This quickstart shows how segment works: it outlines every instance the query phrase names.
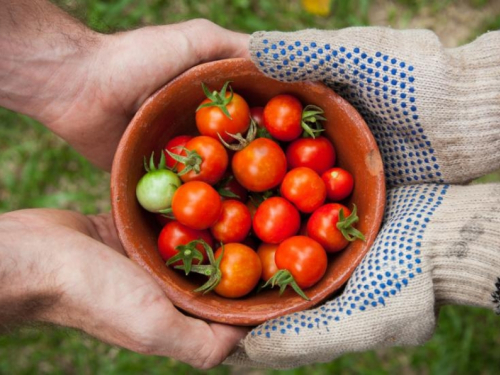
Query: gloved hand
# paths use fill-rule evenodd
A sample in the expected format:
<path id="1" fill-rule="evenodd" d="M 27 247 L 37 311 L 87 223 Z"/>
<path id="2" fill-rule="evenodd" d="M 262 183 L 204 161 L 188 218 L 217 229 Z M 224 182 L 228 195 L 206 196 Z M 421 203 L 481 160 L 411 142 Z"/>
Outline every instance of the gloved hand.
<path id="1" fill-rule="evenodd" d="M 448 183 L 464 183 L 500 167 L 500 32 L 489 32 L 463 48 L 444 49 L 431 31 L 399 31 L 383 28 L 351 28 L 337 31 L 306 30 L 294 33 L 255 33 L 250 44 L 253 61 L 267 75 L 285 81 L 310 80 L 323 81 L 353 104 L 365 118 L 377 141 L 383 157 L 388 188 L 386 212 L 382 228 L 372 248 L 353 274 L 341 296 L 311 310 L 299 312 L 266 322 L 249 333 L 238 352 L 228 359 L 227 363 L 259 367 L 292 368 L 310 363 L 330 361 L 344 353 L 368 350 L 380 347 L 422 344 L 432 336 L 440 306 L 444 304 L 459 304 L 488 307 L 500 311 L 500 184 L 460 186 Z"/>

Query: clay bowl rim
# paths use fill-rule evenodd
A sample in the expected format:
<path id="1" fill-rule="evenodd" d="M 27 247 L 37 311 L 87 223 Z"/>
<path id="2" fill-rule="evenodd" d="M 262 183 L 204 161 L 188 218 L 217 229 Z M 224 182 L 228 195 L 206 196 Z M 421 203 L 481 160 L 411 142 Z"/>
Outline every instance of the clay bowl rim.
<path id="1" fill-rule="evenodd" d="M 202 64 L 192 68 L 179 76 L 158 90 L 143 103 L 129 124 L 118 146 L 113 163 L 111 175 L 111 191 L 112 213 L 117 230 L 119 238 L 128 257 L 145 269 L 159 284 L 173 304 L 186 313 L 205 320 L 229 324 L 252 326 L 279 316 L 313 307 L 330 296 L 343 286 L 373 244 L 382 222 L 385 205 L 385 180 L 380 152 L 374 138 L 365 121 L 353 106 L 321 82 L 299 82 L 294 84 L 302 85 L 324 91 L 334 100 L 357 126 L 367 147 L 371 150 L 368 163 L 372 166 L 372 172 L 375 186 L 375 196 L 373 210 L 371 214 L 372 224 L 361 249 L 356 252 L 350 265 L 342 270 L 333 282 L 320 290 L 315 290 L 311 300 L 307 301 L 286 290 L 287 304 L 266 313 L 251 311 L 247 313 L 222 311 L 220 307 L 213 307 L 197 301 L 188 291 L 173 290 L 173 286 L 165 282 L 164 275 L 159 275 L 151 265 L 150 260 L 151 254 L 142 255 L 139 251 L 134 248 L 133 230 L 128 227 L 128 223 L 123 215 L 127 213 L 125 199 L 119 199 L 124 196 L 123 190 L 127 188 L 121 180 L 127 167 L 123 162 L 128 151 L 127 142 L 131 142 L 135 134 L 140 133 L 147 125 L 146 120 L 152 122 L 163 112 L 154 107 L 156 103 L 160 102 L 171 87 L 205 70 L 215 69 L 222 64 L 228 64 L 234 67 L 234 72 L 244 68 L 255 74 L 259 74 L 267 79 L 272 80 L 261 73 L 250 60 L 239 58 L 222 60 Z M 200 300 L 209 297 L 209 295 L 200 296 Z M 280 305 L 280 300 L 276 300 L 276 306 Z M 230 306 L 232 300 L 227 300 Z M 215 295 L 213 298 L 222 298 Z"/>

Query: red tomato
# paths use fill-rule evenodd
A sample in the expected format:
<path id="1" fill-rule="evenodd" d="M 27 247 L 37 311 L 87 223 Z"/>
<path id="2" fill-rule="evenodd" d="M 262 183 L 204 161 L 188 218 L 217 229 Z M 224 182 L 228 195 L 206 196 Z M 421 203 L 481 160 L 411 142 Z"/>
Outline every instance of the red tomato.
<path id="1" fill-rule="evenodd" d="M 332 143 L 326 137 L 318 137 L 314 138 L 301 138 L 291 143 L 287 148 L 286 152 L 288 167 L 291 169 L 298 167 L 307 167 L 312 169 L 320 175 L 335 164 L 336 157 L 336 153 Z"/>
<path id="2" fill-rule="evenodd" d="M 300 215 L 297 209 L 288 201 L 281 197 L 272 197 L 267 199 L 262 203 L 258 207 L 253 218 L 253 230 L 256 236 L 266 243 L 275 244 L 279 243 L 297 233 L 300 227 Z"/>
<path id="3" fill-rule="evenodd" d="M 264 123 L 266 128 L 273 138 L 282 141 L 291 141 L 299 137 L 302 132 L 302 105 L 298 99 L 290 95 L 277 95 L 268 102 L 264 108 Z"/>
<path id="4" fill-rule="evenodd" d="M 248 195 L 248 191 L 238 182 L 234 176 L 229 173 L 226 173 L 222 180 L 218 183 L 216 187 L 223 200 L 234 199 L 238 200 L 242 202 L 246 202 Z"/>
<path id="5" fill-rule="evenodd" d="M 237 243 L 231 243 L 225 245 L 217 250 L 214 255 L 216 260 L 222 255 L 220 266 L 222 276 L 219 284 L 215 287 L 214 291 L 221 296 L 229 298 L 236 298 L 244 296 L 253 290 L 261 277 L 262 267 L 260 260 L 256 252 L 248 246 Z"/>
<path id="6" fill-rule="evenodd" d="M 250 116 L 259 127 L 264 127 L 264 107 L 254 107 L 250 108 Z"/>
<path id="7" fill-rule="evenodd" d="M 220 215 L 222 206 L 220 196 L 214 188 L 206 183 L 201 181 L 192 181 L 184 184 L 179 187 L 174 194 L 172 201 L 172 211 L 176 219 L 183 224 L 191 228 L 200 230 L 208 228 L 216 222 Z"/>
<path id="8" fill-rule="evenodd" d="M 196 136 L 186 143 L 185 148 L 190 151 L 195 151 L 201 158 L 201 160 L 196 160 L 196 156 L 191 160 L 198 165 L 199 171 L 193 169 L 186 173 L 182 174 L 187 165 L 192 166 L 191 162 L 181 163 L 178 164 L 178 173 L 183 182 L 194 181 L 202 181 L 212 185 L 218 182 L 222 177 L 226 171 L 228 164 L 228 155 L 226 150 L 220 141 L 207 136 Z M 186 152 L 184 150 L 180 156 L 186 156 Z"/>
<path id="9" fill-rule="evenodd" d="M 323 173 L 321 177 L 326 186 L 327 196 L 329 200 L 335 201 L 339 201 L 344 199 L 349 196 L 352 192 L 354 183 L 354 179 L 350 173 L 344 169 L 337 167 L 328 170 Z"/>
<path id="10" fill-rule="evenodd" d="M 166 158 L 166 165 L 170 170 L 176 165 L 177 161 L 172 158 L 166 151 L 179 155 L 182 153 L 182 147 L 184 147 L 189 140 L 194 137 L 186 135 L 181 135 L 175 137 L 168 141 L 164 149 L 164 153 Z"/>
<path id="11" fill-rule="evenodd" d="M 247 146 L 235 154 L 232 160 L 232 169 L 235 176 L 239 183 L 248 190 L 256 192 L 262 192 L 273 188 L 279 185 L 286 173 L 287 167 L 286 158 L 284 153 L 280 146 L 275 142 L 266 138 L 258 138 L 253 141 Z"/>
<path id="12" fill-rule="evenodd" d="M 277 249 L 279 245 L 277 244 L 268 244 L 262 243 L 257 250 L 257 255 L 259 256 L 262 266 L 262 274 L 261 279 L 267 282 L 278 270 L 278 268 L 276 265 L 275 258 L 275 254 Z"/>
<path id="13" fill-rule="evenodd" d="M 308 221 L 307 228 L 307 232 L 310 237 L 320 243 L 327 252 L 336 252 L 345 248 L 349 242 L 337 227 L 337 224 L 339 220 L 339 211 L 343 208 L 344 216 L 347 217 L 352 213 L 349 209 L 343 205 L 336 203 L 331 203 L 322 206 L 312 213 Z"/>
<path id="14" fill-rule="evenodd" d="M 240 95 L 233 93 L 233 98 L 226 106 L 228 112 L 231 118 L 227 117 L 219 107 L 215 106 L 201 108 L 196 111 L 196 124 L 199 132 L 203 135 L 209 136 L 218 140 L 218 134 L 227 142 L 232 142 L 235 140 L 226 133 L 235 134 L 239 133 L 243 134 L 247 131 L 250 124 L 250 112 L 248 104 Z M 200 105 L 212 102 L 208 97 Z M 227 92 L 224 97 L 228 98 L 231 94 Z"/>
<path id="15" fill-rule="evenodd" d="M 242 242 L 247 237 L 252 225 L 251 215 L 249 210 L 245 204 L 237 200 L 226 200 L 222 202 L 222 210 L 218 219 L 210 229 L 211 232 L 215 239 L 223 243 Z"/>
<path id="16" fill-rule="evenodd" d="M 188 227 L 176 221 L 170 221 L 162 230 L 158 238 L 158 249 L 160 254 L 165 261 L 167 261 L 180 252 L 175 248 L 180 245 L 185 245 L 192 241 L 202 239 L 211 247 L 213 246 L 213 239 L 208 230 L 196 230 Z M 203 254 L 203 263 L 206 263 L 207 259 L 207 255 L 203 246 L 200 244 L 195 247 Z M 180 260 L 172 264 L 172 266 L 181 265 L 182 261 Z M 194 259 L 193 264 L 199 264 L 200 262 L 196 259 Z"/>
<path id="17" fill-rule="evenodd" d="M 275 254 L 275 261 L 278 268 L 287 270 L 290 272 L 298 286 L 302 289 L 308 288 L 314 285 L 322 278 L 326 271 L 328 261 L 326 252 L 320 244 L 314 240 L 305 236 L 295 236 L 287 239 L 280 244 Z"/>
<path id="18" fill-rule="evenodd" d="M 309 168 L 305 167 L 299 167 L 291 170 L 286 174 L 281 185 L 280 191 L 282 196 L 294 204 L 301 212 L 309 213 L 320 207 L 323 203 L 326 197 L 326 188 L 324 183 L 320 176 L 316 172 Z"/>

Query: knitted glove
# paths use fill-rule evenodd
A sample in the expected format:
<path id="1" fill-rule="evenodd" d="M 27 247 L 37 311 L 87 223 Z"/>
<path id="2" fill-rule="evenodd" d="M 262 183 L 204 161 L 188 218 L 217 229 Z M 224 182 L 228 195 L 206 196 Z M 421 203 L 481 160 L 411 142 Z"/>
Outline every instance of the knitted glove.
<path id="1" fill-rule="evenodd" d="M 500 167 L 500 32 L 488 33 L 465 47 L 445 50 L 432 33 L 427 31 L 397 31 L 380 28 L 352 28 L 336 31 L 307 30 L 295 33 L 255 33 L 250 44 L 253 60 L 264 73 L 281 80 L 322 80 L 352 103 L 362 114 L 376 138 L 383 157 L 388 185 L 387 209 L 381 231 L 372 248 L 353 274 L 341 296 L 314 309 L 293 314 L 267 322 L 251 331 L 238 352 L 228 359 L 228 363 L 258 367 L 291 368 L 310 363 L 329 361 L 344 353 L 397 345 L 420 345 L 433 335 L 438 308 L 445 303 L 490 307 L 500 312 L 497 278 L 500 274 L 500 184 L 463 186 L 443 185 L 438 183 L 463 183 Z"/>

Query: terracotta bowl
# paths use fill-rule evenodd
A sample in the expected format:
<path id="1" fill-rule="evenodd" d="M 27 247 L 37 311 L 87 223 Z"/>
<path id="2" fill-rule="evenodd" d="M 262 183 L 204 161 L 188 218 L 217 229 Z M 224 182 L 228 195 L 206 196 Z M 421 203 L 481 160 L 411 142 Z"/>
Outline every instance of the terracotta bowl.
<path id="1" fill-rule="evenodd" d="M 186 72 L 159 90 L 143 104 L 129 125 L 120 143 L 114 159 L 111 178 L 112 210 L 119 237 L 129 257 L 150 273 L 177 307 L 186 313 L 206 320 L 236 325 L 255 325 L 278 316 L 312 307 L 331 295 L 346 282 L 372 244 L 378 232 L 382 219 L 385 200 L 385 186 L 382 162 L 376 143 L 364 120 L 351 105 L 323 84 L 310 82 L 282 83 L 265 76 L 247 59 L 230 59 L 200 65 Z M 200 285 L 200 280 L 188 278 L 180 272 L 167 267 L 157 251 L 157 237 L 161 229 L 154 216 L 140 207 L 135 196 L 135 186 L 144 173 L 143 156 L 149 157 L 153 150 L 157 156 L 170 138 L 182 134 L 196 134 L 195 110 L 204 97 L 201 87 L 202 82 L 213 88 L 221 88 L 226 80 L 231 80 L 233 89 L 247 99 L 251 106 L 263 106 L 273 96 L 283 93 L 295 95 L 305 104 L 315 104 L 325 110 L 326 124 L 326 135 L 334 144 L 337 154 L 337 165 L 349 170 L 355 177 L 355 188 L 348 204 L 357 203 L 360 220 L 356 227 L 366 235 L 366 242 L 355 241 L 337 255 L 331 256 L 326 274 L 320 282 L 305 291 L 311 300 L 307 301 L 298 296 L 294 291 L 288 290 L 280 297 L 277 290 L 268 290 L 238 299 L 229 299 L 210 293 L 203 295 L 192 291 Z"/>

